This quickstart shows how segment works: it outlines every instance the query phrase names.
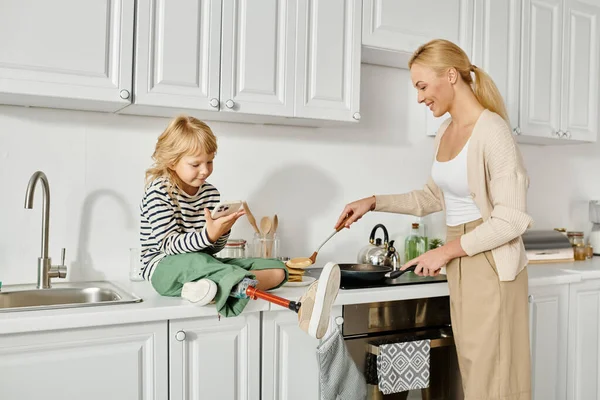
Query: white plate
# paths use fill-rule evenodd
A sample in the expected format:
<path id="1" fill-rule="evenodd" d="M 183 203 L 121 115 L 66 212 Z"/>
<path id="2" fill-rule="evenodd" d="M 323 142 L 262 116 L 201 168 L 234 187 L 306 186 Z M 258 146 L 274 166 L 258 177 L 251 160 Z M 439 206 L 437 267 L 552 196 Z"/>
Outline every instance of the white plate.
<path id="1" fill-rule="evenodd" d="M 308 276 L 303 276 L 301 282 L 287 282 L 282 286 L 297 287 L 308 286 L 316 280 L 315 278 Z"/>

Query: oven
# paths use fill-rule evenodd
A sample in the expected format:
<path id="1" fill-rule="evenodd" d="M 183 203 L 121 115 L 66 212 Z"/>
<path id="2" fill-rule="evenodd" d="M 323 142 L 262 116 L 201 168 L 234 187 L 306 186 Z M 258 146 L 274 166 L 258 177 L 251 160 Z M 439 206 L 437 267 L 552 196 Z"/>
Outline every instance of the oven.
<path id="1" fill-rule="evenodd" d="M 410 400 L 414 399 L 431 400 L 463 400 L 459 370 L 450 321 L 449 297 L 440 297 L 351 305 L 344 305 L 343 310 L 344 321 L 342 331 L 348 351 L 359 368 L 365 375 L 368 385 L 368 400 L 381 399 L 388 400 L 397 399 Z M 410 341 L 422 339 L 431 339 L 430 362 L 430 388 L 408 391 L 384 396 L 377 387 L 376 360 L 379 344 Z"/>

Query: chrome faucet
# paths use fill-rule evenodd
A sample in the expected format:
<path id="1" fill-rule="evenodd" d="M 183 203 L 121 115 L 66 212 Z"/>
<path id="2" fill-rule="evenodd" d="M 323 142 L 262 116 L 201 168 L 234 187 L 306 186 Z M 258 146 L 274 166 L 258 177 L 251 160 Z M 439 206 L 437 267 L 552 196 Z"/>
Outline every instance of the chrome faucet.
<path id="1" fill-rule="evenodd" d="M 41 245 L 41 255 L 38 259 L 37 274 L 37 289 L 47 289 L 51 287 L 51 278 L 65 278 L 67 273 L 67 268 L 65 264 L 65 248 L 62 249 L 61 258 L 61 265 L 55 266 L 51 266 L 51 260 L 48 256 L 48 248 L 50 201 L 50 193 L 48 181 L 46 176 L 42 171 L 37 171 L 31 177 L 27 187 L 25 201 L 25 209 L 32 209 L 35 190 L 36 185 L 39 180 L 42 184 L 43 188 L 42 234 Z"/>

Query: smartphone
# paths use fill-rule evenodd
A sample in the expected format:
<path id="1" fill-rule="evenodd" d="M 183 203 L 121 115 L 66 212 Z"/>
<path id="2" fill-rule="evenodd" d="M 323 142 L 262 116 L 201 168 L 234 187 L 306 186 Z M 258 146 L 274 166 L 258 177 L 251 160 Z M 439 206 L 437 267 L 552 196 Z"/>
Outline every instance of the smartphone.
<path id="1" fill-rule="evenodd" d="M 222 202 L 217 205 L 213 210 L 211 214 L 212 219 L 216 219 L 230 215 L 235 213 L 241 209 L 242 205 L 242 201 L 225 201 L 227 202 Z"/>

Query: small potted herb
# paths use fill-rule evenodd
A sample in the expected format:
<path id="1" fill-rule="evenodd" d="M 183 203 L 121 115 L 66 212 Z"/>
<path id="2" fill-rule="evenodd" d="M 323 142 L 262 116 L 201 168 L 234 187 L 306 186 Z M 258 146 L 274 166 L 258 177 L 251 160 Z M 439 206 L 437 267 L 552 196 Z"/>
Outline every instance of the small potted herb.
<path id="1" fill-rule="evenodd" d="M 440 247 L 444 244 L 442 240 L 437 238 L 433 238 L 429 243 L 429 250 L 432 250 L 436 248 Z"/>

